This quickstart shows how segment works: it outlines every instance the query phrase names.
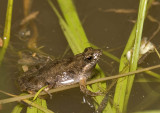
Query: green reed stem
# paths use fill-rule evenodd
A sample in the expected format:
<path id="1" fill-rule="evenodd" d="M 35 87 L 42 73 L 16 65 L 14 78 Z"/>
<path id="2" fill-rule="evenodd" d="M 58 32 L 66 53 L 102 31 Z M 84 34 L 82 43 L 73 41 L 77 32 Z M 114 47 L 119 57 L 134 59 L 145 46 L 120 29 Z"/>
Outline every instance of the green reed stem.
<path id="1" fill-rule="evenodd" d="M 119 70 L 120 72 L 126 67 L 126 63 L 128 62 L 125 56 L 128 50 L 130 50 L 134 45 L 134 50 L 130 64 L 130 68 L 129 68 L 123 73 L 126 73 L 130 71 L 133 71 L 137 69 L 137 63 L 139 55 L 139 50 L 142 34 L 143 27 L 146 11 L 147 4 L 147 0 L 141 0 L 140 3 L 139 7 L 138 18 L 137 22 L 132 31 L 129 39 L 125 49 L 122 55 L 120 62 L 120 66 Z M 118 107 L 119 111 L 125 113 L 127 109 L 127 106 L 130 93 L 134 79 L 134 75 L 132 75 L 132 76 L 120 78 L 117 83 L 114 98 L 114 102 Z M 113 107 L 114 113 L 118 112 L 116 107 Z"/>
<path id="2" fill-rule="evenodd" d="M 5 25 L 3 37 L 3 46 L 4 47 L 0 48 L 0 66 L 2 63 L 2 61 L 6 52 L 6 50 L 8 46 L 10 39 L 10 34 L 11 26 L 12 14 L 13 4 L 13 0 L 8 0 L 8 3 L 6 16 Z"/>

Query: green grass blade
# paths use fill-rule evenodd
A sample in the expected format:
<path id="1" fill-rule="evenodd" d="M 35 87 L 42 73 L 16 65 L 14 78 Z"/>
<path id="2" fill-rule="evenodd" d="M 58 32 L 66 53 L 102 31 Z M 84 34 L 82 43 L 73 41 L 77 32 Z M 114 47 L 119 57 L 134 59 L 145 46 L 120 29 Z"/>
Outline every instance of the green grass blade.
<path id="1" fill-rule="evenodd" d="M 72 0 L 58 0 L 59 5 L 64 17 L 67 24 L 69 28 L 72 32 L 72 34 L 76 37 L 74 37 L 76 40 L 76 42 L 73 42 L 78 45 L 81 49 L 81 51 L 78 51 L 79 54 L 80 52 L 84 52 L 83 51 L 86 47 L 90 46 L 90 44 L 87 38 L 82 26 L 80 21 L 76 10 Z M 77 53 L 78 52 L 75 52 L 73 51 L 76 55 Z"/>
<path id="2" fill-rule="evenodd" d="M 134 49 L 130 65 L 130 71 L 135 71 L 137 68 L 137 66 L 139 58 L 139 53 L 141 40 L 143 28 L 145 18 L 147 6 L 148 0 L 141 0 L 140 3 L 139 9 L 137 22 L 136 26 L 137 26 L 136 30 L 136 34 L 134 46 Z M 128 77 L 127 86 L 126 94 L 124 104 L 124 111 L 128 110 L 127 109 L 127 106 L 130 94 L 134 80 L 135 75 L 132 75 Z"/>
<path id="3" fill-rule="evenodd" d="M 160 113 L 160 110 L 147 110 L 149 111 L 145 111 L 133 112 L 134 113 Z"/>
<path id="4" fill-rule="evenodd" d="M 12 16 L 13 2 L 13 0 L 8 0 L 8 3 L 6 16 L 5 25 L 3 37 L 3 46 L 4 47 L 0 48 L 0 66 L 1 64 L 3 59 L 7 48 L 9 43 L 10 37 L 11 24 Z"/>
<path id="5" fill-rule="evenodd" d="M 27 112 L 25 113 L 38 113 L 38 109 L 35 107 L 33 107 L 29 106 L 31 107 L 27 107 Z"/>
<path id="6" fill-rule="evenodd" d="M 55 7 L 52 3 L 51 0 L 48 0 L 49 3 L 59 19 L 61 27 L 68 42 L 74 54 L 76 54 L 81 52 L 85 49 L 84 48 L 91 46 L 85 34 L 78 17 L 77 13 L 73 4 L 72 0 L 58 0 L 60 7 L 65 18 L 65 20 L 63 20 L 63 19 L 58 12 Z M 104 77 L 104 73 L 102 71 L 99 67 L 100 66 L 96 66 L 96 69 L 100 71 L 101 74 L 98 76 L 95 77 L 97 78 Z M 100 103 L 102 101 L 103 97 L 104 96 L 98 96 L 94 99 L 98 102 L 96 103 Z M 96 92 L 98 88 L 97 89 L 97 84 L 93 84 L 92 86 L 92 90 Z M 105 83 L 99 83 L 99 87 L 107 88 Z M 109 105 L 110 109 L 111 111 L 111 108 Z"/>
<path id="7" fill-rule="evenodd" d="M 72 35 L 74 36 L 72 37 L 66 37 L 67 40 L 69 38 L 68 43 L 73 44 L 75 44 L 75 46 L 78 46 L 76 47 L 82 49 L 79 51 L 75 50 L 77 51 L 74 51 L 71 45 L 71 49 L 72 49 L 74 54 L 76 54 L 82 52 L 83 52 L 84 48 L 89 47 L 87 46 L 91 46 L 87 38 L 80 22 L 75 8 L 73 3 L 72 0 L 58 0 L 59 5 L 65 18 L 67 24 L 66 29 L 69 29 L 70 31 L 70 33 L 68 32 L 71 36 Z M 97 84 L 93 84 L 92 87 L 92 91 L 96 92 L 100 89 L 97 86 Z M 95 98 L 96 102 L 99 103 L 102 101 L 103 97 L 104 96 L 97 96 L 97 98 Z M 100 70 L 99 66 L 96 66 L 96 70 L 97 69 L 101 72 L 100 76 L 96 76 L 96 78 L 100 78 L 98 77 L 102 76 L 104 77 L 104 75 L 102 71 L 103 70 Z M 106 87 L 105 84 L 103 84 L 99 83 L 99 86 L 104 88 Z M 71 39 L 73 43 L 70 43 L 70 41 Z M 63 27 L 64 27 L 62 23 L 61 25 Z M 65 30 L 64 31 L 65 33 Z"/>
<path id="8" fill-rule="evenodd" d="M 71 30 L 69 28 L 67 24 L 58 11 L 55 7 L 55 6 L 52 2 L 51 0 L 47 0 L 49 4 L 57 16 L 59 20 L 59 22 L 64 33 L 64 35 L 65 35 L 68 42 L 72 50 L 75 54 L 80 52 L 83 50 L 78 46 L 75 45 L 78 44 L 73 42 L 79 42 L 77 41 L 78 39 L 73 36 L 75 35 L 73 35 Z"/>
<path id="9" fill-rule="evenodd" d="M 138 18 L 136 25 L 133 29 L 127 44 L 125 49 L 122 55 L 120 63 L 120 72 L 124 69 L 127 62 L 128 62 L 125 56 L 127 52 L 127 51 L 131 49 L 134 43 L 134 50 L 130 66 L 131 66 L 131 68 L 126 70 L 125 73 L 132 70 L 136 70 L 137 66 L 137 63 L 139 54 L 139 50 L 141 39 L 142 34 L 143 26 L 145 15 L 147 3 L 147 0 L 141 0 L 140 3 L 139 9 Z M 121 78 L 119 79 L 118 80 L 114 97 L 114 103 L 119 107 L 119 111 L 122 112 L 126 112 L 127 105 L 129 97 L 133 82 L 134 78 L 134 74 L 133 76 Z M 117 109 L 114 107 L 113 109 L 115 113 L 116 113 Z"/>
<path id="10" fill-rule="evenodd" d="M 26 99 L 23 99 L 23 103 L 24 101 L 27 105 L 28 103 L 27 112 L 25 113 L 54 113 L 54 112 L 48 109 L 47 110 L 47 105 L 46 100 L 42 99 L 41 99 L 37 97 L 35 100 L 34 102 L 33 100 L 33 102 Z M 23 104 L 20 104 L 16 105 L 12 111 L 12 113 L 20 113 L 23 108 L 24 108 Z M 27 95 L 28 94 L 23 94 L 25 93 L 21 94 L 21 96 Z"/>
<path id="11" fill-rule="evenodd" d="M 17 104 L 14 108 L 11 113 L 21 113 L 21 112 L 23 108 L 22 104 Z"/>
<path id="12" fill-rule="evenodd" d="M 54 113 L 54 112 L 48 109 L 47 108 L 46 100 L 38 98 L 33 102 L 26 100 L 23 101 L 27 103 L 28 103 L 28 104 L 33 106 L 31 107 L 27 107 L 27 113 Z"/>
<path id="13" fill-rule="evenodd" d="M 37 103 L 45 108 L 47 108 L 46 100 L 38 98 L 37 99 Z M 39 109 L 38 108 L 38 113 L 45 113 Z"/>

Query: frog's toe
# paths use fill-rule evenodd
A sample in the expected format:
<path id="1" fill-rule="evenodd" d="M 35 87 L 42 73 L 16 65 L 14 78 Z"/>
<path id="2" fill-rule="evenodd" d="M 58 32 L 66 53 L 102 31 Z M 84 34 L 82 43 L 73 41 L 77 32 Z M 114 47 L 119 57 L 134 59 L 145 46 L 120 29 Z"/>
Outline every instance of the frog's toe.
<path id="1" fill-rule="evenodd" d="M 49 90 L 44 90 L 50 97 L 51 100 L 52 98 L 52 94 L 47 91 Z"/>

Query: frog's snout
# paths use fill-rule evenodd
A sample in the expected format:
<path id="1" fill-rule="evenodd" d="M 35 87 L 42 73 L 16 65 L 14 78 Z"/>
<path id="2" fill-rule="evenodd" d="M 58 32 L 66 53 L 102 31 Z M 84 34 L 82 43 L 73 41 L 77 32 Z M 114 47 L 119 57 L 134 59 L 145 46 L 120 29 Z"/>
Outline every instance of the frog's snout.
<path id="1" fill-rule="evenodd" d="M 102 54 L 102 50 L 98 49 L 97 52 L 93 53 L 95 54 L 93 55 L 95 60 L 99 60 L 99 59 Z"/>

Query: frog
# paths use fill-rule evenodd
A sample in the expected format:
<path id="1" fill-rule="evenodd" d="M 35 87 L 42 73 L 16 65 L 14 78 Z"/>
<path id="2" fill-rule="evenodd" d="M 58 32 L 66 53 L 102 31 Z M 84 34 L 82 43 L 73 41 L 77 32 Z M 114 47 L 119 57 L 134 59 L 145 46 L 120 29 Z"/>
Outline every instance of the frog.
<path id="1" fill-rule="evenodd" d="M 101 55 L 102 55 L 102 50 L 100 49 L 94 49 L 91 47 L 87 47 L 83 52 L 76 55 L 72 57 L 66 58 L 59 60 L 52 60 L 46 63 L 44 63 L 41 65 L 33 66 L 33 68 L 31 68 L 26 72 L 22 73 L 24 74 L 18 78 L 18 83 L 21 91 L 25 91 L 30 93 L 34 93 L 41 89 L 42 87 L 47 86 L 44 90 L 46 92 L 51 89 L 65 86 L 74 84 L 79 83 L 80 87 L 80 89 L 84 94 L 92 96 L 96 96 L 100 94 L 100 92 L 93 92 L 87 89 L 86 86 L 86 81 L 92 77 L 96 65 L 99 60 Z"/>

